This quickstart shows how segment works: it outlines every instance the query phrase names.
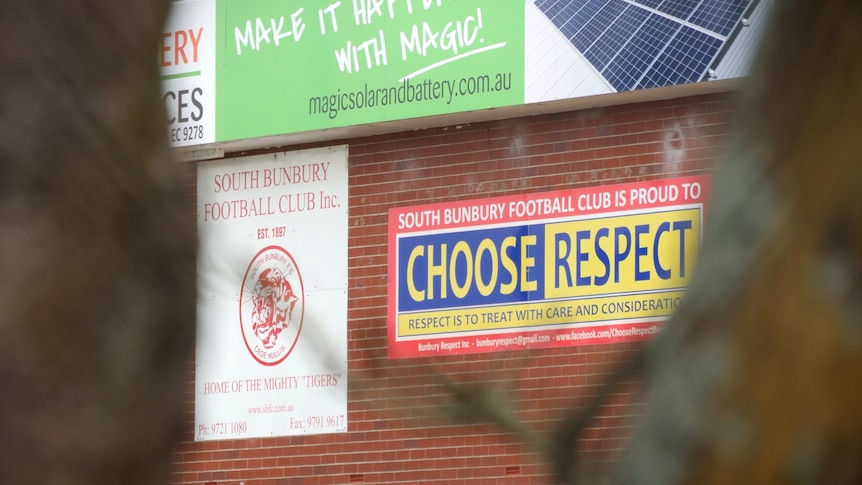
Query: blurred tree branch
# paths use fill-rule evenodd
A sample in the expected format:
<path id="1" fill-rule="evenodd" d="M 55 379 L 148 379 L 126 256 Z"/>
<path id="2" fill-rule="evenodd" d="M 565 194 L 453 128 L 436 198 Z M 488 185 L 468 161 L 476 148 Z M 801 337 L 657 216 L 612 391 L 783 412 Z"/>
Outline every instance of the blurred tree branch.
<path id="1" fill-rule="evenodd" d="M 179 426 L 182 403 L 181 383 L 194 323 L 195 240 L 193 211 L 168 150 L 156 52 L 170 1 L 134 0 L 119 3 L 99 0 L 27 2 L 0 0 L 0 226 L 0 384 L 0 483 L 21 484 L 163 483 L 169 478 L 171 446 Z"/>

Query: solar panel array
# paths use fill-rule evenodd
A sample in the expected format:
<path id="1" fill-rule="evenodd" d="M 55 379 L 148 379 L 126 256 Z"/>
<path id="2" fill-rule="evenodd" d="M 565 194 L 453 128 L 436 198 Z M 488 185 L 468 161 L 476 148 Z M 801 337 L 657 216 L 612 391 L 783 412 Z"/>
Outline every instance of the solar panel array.
<path id="1" fill-rule="evenodd" d="M 751 0 L 535 0 L 536 5 L 608 81 L 617 91 L 680 84 L 702 80 L 730 34 L 740 21 Z"/>

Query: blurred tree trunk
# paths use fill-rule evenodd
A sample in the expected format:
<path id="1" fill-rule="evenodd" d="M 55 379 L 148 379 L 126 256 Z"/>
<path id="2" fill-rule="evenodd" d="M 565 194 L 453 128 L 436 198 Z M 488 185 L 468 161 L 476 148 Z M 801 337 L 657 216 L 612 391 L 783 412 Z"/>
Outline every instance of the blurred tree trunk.
<path id="1" fill-rule="evenodd" d="M 615 476 L 617 483 L 679 484 L 800 483 L 862 483 L 862 195 L 862 88 L 862 4 L 856 0 L 821 2 L 794 0 L 775 2 L 772 26 L 742 96 L 733 142 L 715 182 L 712 210 L 697 272 L 684 305 L 646 355 L 649 407 L 645 418 Z"/>
<path id="2" fill-rule="evenodd" d="M 32 1 L 0 0 L 0 310 L 0 484 L 132 484 L 167 482 L 171 445 L 178 427 L 182 405 L 181 383 L 194 323 L 195 241 L 193 213 L 168 149 L 157 62 L 158 45 L 169 1 L 44 0 Z"/>
<path id="3" fill-rule="evenodd" d="M 745 78 L 731 145 L 713 185 L 713 198 L 697 272 L 683 304 L 665 328 L 637 358 L 616 370 L 587 409 L 575 409 L 546 437 L 525 426 L 504 399 L 496 398 L 486 386 L 455 385 L 442 376 L 454 401 L 473 415 L 489 418 L 544 454 L 560 483 L 681 484 L 862 484 L 862 141 L 862 3 L 857 0 L 814 1 L 786 0 L 774 3 L 771 24 L 749 78 Z M 642 375 L 648 407 L 621 459 L 604 481 L 577 459 L 578 440 L 590 421 L 622 384 Z"/>

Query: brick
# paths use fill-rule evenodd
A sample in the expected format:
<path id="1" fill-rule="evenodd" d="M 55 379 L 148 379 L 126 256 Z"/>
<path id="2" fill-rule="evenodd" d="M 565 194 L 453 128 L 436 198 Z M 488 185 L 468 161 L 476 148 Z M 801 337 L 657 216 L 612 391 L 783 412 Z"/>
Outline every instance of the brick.
<path id="1" fill-rule="evenodd" d="M 429 129 L 290 147 L 296 149 L 347 143 L 349 147 L 349 297 L 348 320 L 350 384 L 348 433 L 339 434 L 209 442 L 193 442 L 194 364 L 187 366 L 187 440 L 177 446 L 172 484 L 244 482 L 248 485 L 299 485 L 348 483 L 351 476 L 363 478 L 365 484 L 548 484 L 547 472 L 539 458 L 494 425 L 460 425 L 419 415 L 448 398 L 433 376 L 439 372 L 458 382 L 485 381 L 489 386 L 505 386 L 524 418 L 544 430 L 553 429 L 553 420 L 574 406 L 585 407 L 611 369 L 637 351 L 636 343 L 391 361 L 386 358 L 387 287 L 387 209 L 402 206 L 552 190 L 714 172 L 726 147 L 733 93 L 726 93 Z M 630 420 L 644 412 L 638 382 L 623 383 L 582 436 L 579 460 L 610 463 L 616 460 L 628 434 Z M 506 467 L 520 467 L 520 475 L 505 476 Z M 187 184 L 193 195 L 196 178 L 188 177 Z"/>

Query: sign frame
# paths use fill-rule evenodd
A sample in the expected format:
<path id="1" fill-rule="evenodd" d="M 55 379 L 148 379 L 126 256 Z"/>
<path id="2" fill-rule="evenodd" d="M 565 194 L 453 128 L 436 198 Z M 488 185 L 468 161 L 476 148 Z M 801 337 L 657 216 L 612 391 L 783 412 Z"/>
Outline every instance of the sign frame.
<path id="1" fill-rule="evenodd" d="M 389 210 L 389 255 L 388 354 L 391 359 L 586 345 L 645 340 L 657 332 L 679 304 L 694 271 L 702 235 L 711 180 L 708 174 L 678 178 L 397 208 Z"/>

